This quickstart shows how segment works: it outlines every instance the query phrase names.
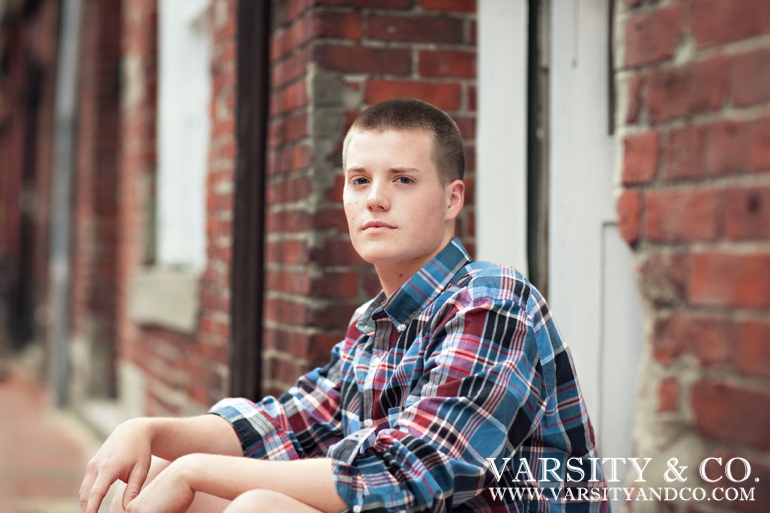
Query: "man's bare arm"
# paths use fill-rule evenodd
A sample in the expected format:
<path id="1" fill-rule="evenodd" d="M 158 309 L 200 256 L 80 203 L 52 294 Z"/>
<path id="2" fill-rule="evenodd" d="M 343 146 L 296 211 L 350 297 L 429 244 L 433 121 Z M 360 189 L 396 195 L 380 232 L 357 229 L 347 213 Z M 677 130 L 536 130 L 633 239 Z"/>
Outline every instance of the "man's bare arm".
<path id="1" fill-rule="evenodd" d="M 122 502 L 124 509 L 132 499 L 138 495 L 147 477 L 153 455 L 172 461 L 182 456 L 199 452 L 226 455 L 242 455 L 239 439 L 228 422 L 214 414 L 180 419 L 170 418 L 141 418 L 128 421 L 117 428 L 90 461 L 80 491 L 81 513 L 96 513 L 110 486 L 117 480 L 127 483 Z"/>
<path id="2" fill-rule="evenodd" d="M 168 512 L 185 510 L 191 503 L 195 493 L 201 492 L 231 500 L 248 491 L 258 489 L 275 491 L 326 513 L 336 513 L 348 508 L 337 492 L 332 467 L 332 460 L 328 458 L 318 458 L 288 461 L 271 461 L 207 454 L 191 454 L 180 458 L 175 461 L 144 489 L 128 509 L 129 513 L 149 511 Z"/>

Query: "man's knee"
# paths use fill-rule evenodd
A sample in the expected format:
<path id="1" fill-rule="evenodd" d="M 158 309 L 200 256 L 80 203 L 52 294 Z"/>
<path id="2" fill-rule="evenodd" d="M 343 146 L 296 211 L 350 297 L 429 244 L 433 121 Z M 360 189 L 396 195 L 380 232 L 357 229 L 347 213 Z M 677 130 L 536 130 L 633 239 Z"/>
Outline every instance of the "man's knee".
<path id="1" fill-rule="evenodd" d="M 246 492 L 240 495 L 227 507 L 223 513 L 273 513 L 279 511 L 283 513 L 320 513 L 319 511 L 307 505 L 288 496 L 275 491 L 258 489 Z"/>
<path id="2" fill-rule="evenodd" d="M 276 496 L 281 495 L 276 492 L 265 490 L 251 490 L 240 495 L 225 509 L 224 513 L 261 513 L 265 512 L 276 511 L 274 508 L 278 506 Z"/>

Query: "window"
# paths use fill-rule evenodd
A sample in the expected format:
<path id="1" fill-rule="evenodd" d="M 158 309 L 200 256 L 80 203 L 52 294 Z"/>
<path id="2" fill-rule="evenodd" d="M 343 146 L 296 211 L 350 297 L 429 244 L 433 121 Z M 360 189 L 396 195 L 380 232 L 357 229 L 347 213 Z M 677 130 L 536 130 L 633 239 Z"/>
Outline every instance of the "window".
<path id="1" fill-rule="evenodd" d="M 209 0 L 161 0 L 159 15 L 158 158 L 157 183 L 157 221 L 155 262 L 158 266 L 199 270 L 205 265 L 205 181 L 210 133 L 211 63 L 211 43 L 208 24 L 208 12 Z"/>

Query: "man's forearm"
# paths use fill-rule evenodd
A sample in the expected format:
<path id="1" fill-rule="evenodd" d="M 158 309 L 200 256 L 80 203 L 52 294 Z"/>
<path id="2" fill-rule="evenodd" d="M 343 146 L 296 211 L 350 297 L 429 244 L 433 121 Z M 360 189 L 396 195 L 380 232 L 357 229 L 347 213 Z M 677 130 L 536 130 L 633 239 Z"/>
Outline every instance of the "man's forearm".
<path id="1" fill-rule="evenodd" d="M 138 419 L 141 424 L 140 429 L 146 429 L 151 443 L 152 454 L 161 458 L 171 461 L 188 454 L 199 453 L 216 454 L 234 456 L 242 456 L 242 451 L 239 439 L 232 427 L 227 421 L 216 415 L 204 415 L 190 418 L 152 418 Z"/>
<path id="2" fill-rule="evenodd" d="M 205 454 L 193 454 L 177 461 L 172 472 L 179 472 L 194 491 L 202 492 L 232 500 L 246 491 L 257 489 L 271 490 L 288 496 L 327 513 L 335 513 L 347 509 L 347 505 L 337 493 L 334 478 L 331 458 L 318 458 L 288 461 L 276 461 L 258 460 L 240 457 L 229 457 Z"/>

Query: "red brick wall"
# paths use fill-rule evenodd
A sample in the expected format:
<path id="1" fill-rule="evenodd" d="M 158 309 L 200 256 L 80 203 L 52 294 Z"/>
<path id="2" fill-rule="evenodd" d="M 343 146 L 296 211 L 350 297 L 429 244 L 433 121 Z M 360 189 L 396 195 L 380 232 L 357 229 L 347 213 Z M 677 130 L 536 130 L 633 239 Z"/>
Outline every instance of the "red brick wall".
<path id="1" fill-rule="evenodd" d="M 117 198 L 119 123 L 120 21 L 120 0 L 105 0 L 101 2 L 87 2 L 84 7 L 81 43 L 78 109 L 77 162 L 75 178 L 75 212 L 73 220 L 72 287 L 72 321 L 71 332 L 75 337 L 93 344 L 89 357 L 92 392 L 113 396 L 116 392 L 114 371 L 115 347 L 117 232 Z"/>
<path id="2" fill-rule="evenodd" d="M 132 272 L 145 261 L 145 247 L 149 244 L 146 224 L 150 222 L 149 208 L 153 192 L 151 185 L 154 176 L 156 161 L 157 33 L 157 10 L 155 0 L 124 0 L 122 22 L 122 67 L 120 127 L 121 141 L 118 187 L 118 230 L 120 234 L 117 268 L 118 276 L 117 296 L 118 344 L 119 358 L 141 367 L 153 357 L 154 340 L 129 317 L 128 307 Z M 152 406 L 148 412 L 158 412 L 159 408 Z"/>
<path id="3" fill-rule="evenodd" d="M 624 45 L 618 76 L 627 106 L 621 120 L 623 160 L 622 193 L 617 204 L 622 233 L 637 255 L 640 289 L 648 304 L 648 358 L 641 377 L 637 448 L 640 457 L 691 457 L 695 463 L 708 456 L 742 456 L 752 463 L 752 479 L 744 485 L 755 486 L 755 502 L 721 503 L 713 511 L 765 512 L 770 508 L 770 433 L 770 228 L 770 3 L 764 0 L 702 0 L 661 2 L 627 0 L 618 3 L 617 25 Z M 671 448 L 687 439 L 687 451 L 672 454 Z"/>
<path id="4" fill-rule="evenodd" d="M 206 210 L 207 262 L 201 281 L 199 322 L 196 335 L 190 336 L 164 329 L 139 325 L 131 319 L 128 310 L 131 276 L 138 266 L 147 263 L 149 236 L 146 224 L 151 222 L 150 209 L 154 193 L 151 186 L 156 164 L 157 62 L 157 6 L 155 0 L 124 0 L 123 51 L 124 63 L 120 187 L 119 338 L 121 357 L 135 365 L 146 375 L 147 415 L 183 415 L 205 408 L 225 395 L 229 354 L 229 276 L 233 181 L 235 162 L 235 115 L 234 111 L 235 65 L 235 0 L 213 0 L 209 14 L 212 37 L 212 134 L 210 144 Z"/>
<path id="5" fill-rule="evenodd" d="M 209 406 L 223 397 L 226 391 L 227 376 L 226 367 L 229 363 L 230 311 L 230 273 L 232 234 L 233 195 L 236 160 L 235 102 L 237 0 L 212 0 L 210 17 L 213 37 L 212 46 L 212 131 L 209 154 L 209 168 L 207 180 L 207 263 L 201 285 L 201 314 L 197 342 L 194 349 L 196 356 L 189 370 L 194 378 L 188 389 L 193 398 L 202 404 Z"/>
<path id="6" fill-rule="evenodd" d="M 468 171 L 468 204 L 473 196 L 475 113 L 475 1 L 403 0 L 342 1 L 338 0 L 287 0 L 273 2 L 272 69 L 271 111 L 268 156 L 266 271 L 264 389 L 275 394 L 284 390 L 301 373 L 328 359 L 329 350 L 340 338 L 354 309 L 380 289 L 372 267 L 360 260 L 351 247 L 341 203 L 341 143 L 347 128 L 362 108 L 385 99 L 410 95 L 430 102 L 454 115 L 467 141 Z M 473 207 L 469 204 L 459 222 L 458 233 L 473 250 Z"/>
<path id="7" fill-rule="evenodd" d="M 30 297 L 30 306 L 35 315 L 33 325 L 33 339 L 44 342 L 46 335 L 46 306 L 48 290 L 48 248 L 50 216 L 50 181 L 52 160 L 53 108 L 55 91 L 58 14 L 58 1 L 40 1 L 36 8 L 22 16 L 17 12 L 3 29 L 6 33 L 3 94 L 3 122 L 0 134 L 0 148 L 2 163 L 0 183 L 0 225 L 0 246 L 6 260 L 6 286 L 17 281 L 22 258 L 31 264 L 31 281 L 23 284 Z M 32 88 L 29 83 L 28 66 L 34 62 L 40 69 L 40 94 L 36 119 L 28 119 L 27 100 Z M 22 191 L 22 176 L 24 163 L 25 129 L 30 124 L 35 124 L 32 173 Z M 21 236 L 30 236 L 30 254 L 21 254 Z M 21 222 L 22 208 L 29 215 L 30 225 L 22 229 Z"/>

